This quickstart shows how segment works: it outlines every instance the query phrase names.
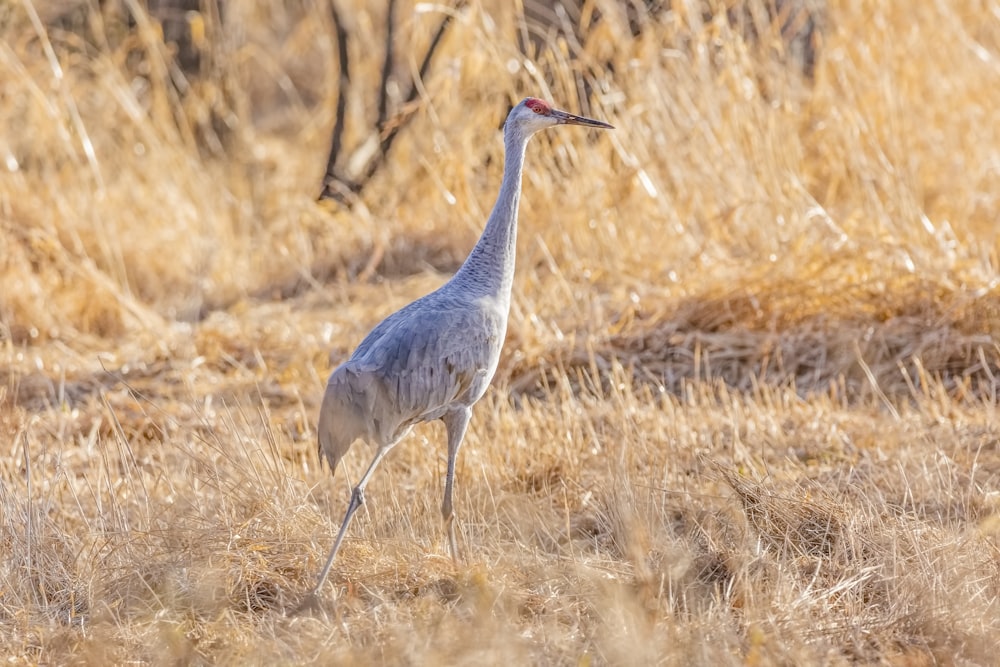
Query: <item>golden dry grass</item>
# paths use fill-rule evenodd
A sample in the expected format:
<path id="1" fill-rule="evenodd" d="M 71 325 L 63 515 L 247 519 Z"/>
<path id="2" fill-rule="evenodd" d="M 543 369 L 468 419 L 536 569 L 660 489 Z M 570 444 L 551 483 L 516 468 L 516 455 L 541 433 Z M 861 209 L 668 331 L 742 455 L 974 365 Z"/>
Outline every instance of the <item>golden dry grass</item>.
<path id="1" fill-rule="evenodd" d="M 335 51 L 324 4 L 230 2 L 231 41 L 219 55 L 220 69 L 179 99 L 166 83 L 169 60 L 154 25 L 97 44 L 30 20 L 30 2 L 0 6 L 0 347 L 0 433 L 0 643 L 11 664 L 704 664 L 992 664 L 1000 647 L 1000 432 L 997 420 L 1000 320 L 1000 4 L 993 0 L 923 2 L 832 0 L 823 56 L 812 83 L 716 21 L 675 13 L 634 36 L 612 11 L 595 27 L 581 61 L 526 62 L 515 49 L 515 13 L 506 3 L 481 0 L 458 14 L 389 159 L 352 210 L 316 203 L 336 101 Z M 457 509 L 469 562 L 456 567 L 447 559 L 439 513 L 445 451 L 439 423 L 417 429 L 379 470 L 316 613 L 291 615 L 314 580 L 368 452 L 359 447 L 334 479 L 318 464 L 313 427 L 325 376 L 383 315 L 443 282 L 472 245 L 492 204 L 501 169 L 500 123 L 508 105 L 530 92 L 575 109 L 577 73 L 595 84 L 588 111 L 617 125 L 615 132 L 552 131 L 529 146 L 514 302 L 505 354 L 494 387 L 478 407 L 458 464 Z M 347 146 L 365 141 L 377 82 L 384 10 L 341 1 L 353 35 L 356 96 L 348 107 Z M 440 17 L 438 6 L 401 3 L 401 53 L 421 53 Z M 212 108 L 229 122 L 223 155 L 205 139 Z"/>

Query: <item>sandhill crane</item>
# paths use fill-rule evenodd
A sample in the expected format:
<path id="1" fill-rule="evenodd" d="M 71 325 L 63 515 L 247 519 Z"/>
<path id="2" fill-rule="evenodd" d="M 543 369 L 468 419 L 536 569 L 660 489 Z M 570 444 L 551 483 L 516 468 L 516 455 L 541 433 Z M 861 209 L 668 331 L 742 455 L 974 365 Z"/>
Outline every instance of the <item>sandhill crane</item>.
<path id="1" fill-rule="evenodd" d="M 441 419 L 447 428 L 448 457 L 442 513 L 446 525 L 452 558 L 458 560 L 452 499 L 456 459 L 475 404 L 484 394 L 495 373 L 506 331 L 515 261 L 515 245 L 522 172 L 527 142 L 535 132 L 558 125 L 580 125 L 598 128 L 613 128 L 609 124 L 557 110 L 543 100 L 527 97 L 511 110 L 504 125 L 505 167 L 499 195 L 479 240 L 457 273 L 445 285 L 388 316 L 366 336 L 350 358 L 331 373 L 319 414 L 318 445 L 333 471 L 356 439 L 363 439 L 376 448 L 375 456 L 352 493 L 340 530 L 313 592 L 314 596 L 319 592 L 331 568 L 355 512 L 363 503 L 366 484 L 385 455 L 419 422 Z"/>

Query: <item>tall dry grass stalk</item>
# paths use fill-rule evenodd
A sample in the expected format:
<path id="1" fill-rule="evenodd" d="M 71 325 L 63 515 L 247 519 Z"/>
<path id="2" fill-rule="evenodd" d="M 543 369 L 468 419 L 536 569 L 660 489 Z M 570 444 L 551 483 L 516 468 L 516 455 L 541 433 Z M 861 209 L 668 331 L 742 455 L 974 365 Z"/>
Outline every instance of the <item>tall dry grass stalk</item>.
<path id="1" fill-rule="evenodd" d="M 137 19 L 130 30 L 115 19 L 112 2 L 58 19 L 51 5 L 26 1 L 0 8 L 0 347 L 0 443 L 0 645 L 12 664 L 330 663 L 743 664 L 990 664 L 1000 644 L 1000 428 L 997 421 L 1000 245 L 1000 4 L 991 0 L 912 3 L 831 0 L 822 54 L 811 82 L 779 59 L 777 43 L 748 43 L 722 19 L 687 10 L 661 14 L 634 36 L 615 2 L 605 1 L 578 60 L 567 60 L 558 44 L 532 62 L 518 52 L 515 5 L 480 0 L 458 10 L 414 105 L 398 110 L 406 125 L 353 209 L 317 203 L 337 96 L 336 48 L 326 4 L 226 2 L 225 39 L 207 44 L 214 70 L 181 86 L 170 49 L 138 1 L 121 3 Z M 510 103 L 532 93 L 575 109 L 586 81 L 590 114 L 617 125 L 608 136 L 574 132 L 537 138 L 529 150 L 513 311 L 497 385 L 478 407 L 459 463 L 457 509 L 470 562 L 455 567 L 446 557 L 438 509 L 444 469 L 442 428 L 419 428 L 374 478 L 318 614 L 289 616 L 311 584 L 365 457 L 351 455 L 333 482 L 315 453 L 313 426 L 323 379 L 381 316 L 441 283 L 471 248 L 492 203 L 503 165 L 499 125 Z M 352 42 L 352 96 L 347 105 L 344 145 L 353 154 L 370 140 L 386 8 L 339 1 Z M 404 1 L 397 9 L 398 82 L 413 72 L 445 7 Z"/>

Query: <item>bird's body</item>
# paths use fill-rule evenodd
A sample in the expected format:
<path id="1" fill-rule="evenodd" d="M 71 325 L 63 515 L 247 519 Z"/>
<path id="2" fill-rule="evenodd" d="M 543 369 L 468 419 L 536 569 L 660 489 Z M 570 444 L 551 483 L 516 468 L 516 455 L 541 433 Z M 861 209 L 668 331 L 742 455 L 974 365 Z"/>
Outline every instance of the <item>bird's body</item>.
<path id="1" fill-rule="evenodd" d="M 325 392 L 318 423 L 319 448 L 333 470 L 356 439 L 363 439 L 377 448 L 376 456 L 353 492 L 341 529 L 314 592 L 320 591 L 355 511 L 364 501 L 364 488 L 381 459 L 416 423 L 441 419 L 448 431 L 448 466 L 442 512 L 449 530 L 450 550 L 455 559 L 458 554 L 453 521 L 452 494 L 456 456 L 470 419 L 472 406 L 483 396 L 496 371 L 507 326 L 514 267 L 520 186 L 527 141 L 535 131 L 558 124 L 577 124 L 603 128 L 611 125 L 557 111 L 540 99 L 526 98 L 512 110 L 505 125 L 505 168 L 500 193 L 480 239 L 458 272 L 445 285 L 388 316 L 367 335 L 349 359 L 332 372 Z"/>
<path id="2" fill-rule="evenodd" d="M 496 369 L 507 322 L 507 310 L 493 299 L 471 300 L 449 295 L 442 289 L 410 304 L 381 322 L 363 341 L 349 360 L 336 369 L 329 380 L 320 415 L 319 428 L 324 437 L 322 451 L 333 470 L 355 440 L 360 438 L 372 443 L 397 442 L 417 423 L 439 419 L 451 409 L 471 406 L 483 396 Z M 453 335 L 443 335 L 439 327 L 445 320 Z"/>

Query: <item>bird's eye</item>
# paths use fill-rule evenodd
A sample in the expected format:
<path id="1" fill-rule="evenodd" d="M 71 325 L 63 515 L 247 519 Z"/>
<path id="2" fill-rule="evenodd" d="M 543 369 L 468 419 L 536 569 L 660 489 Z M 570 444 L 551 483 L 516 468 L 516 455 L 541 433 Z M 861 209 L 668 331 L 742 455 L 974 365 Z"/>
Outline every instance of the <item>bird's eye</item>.
<path id="1" fill-rule="evenodd" d="M 531 107 L 534 113 L 538 114 L 542 112 L 542 110 L 540 106 L 533 106 L 535 107 Z"/>

